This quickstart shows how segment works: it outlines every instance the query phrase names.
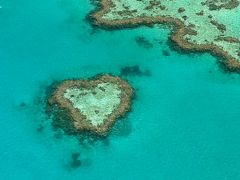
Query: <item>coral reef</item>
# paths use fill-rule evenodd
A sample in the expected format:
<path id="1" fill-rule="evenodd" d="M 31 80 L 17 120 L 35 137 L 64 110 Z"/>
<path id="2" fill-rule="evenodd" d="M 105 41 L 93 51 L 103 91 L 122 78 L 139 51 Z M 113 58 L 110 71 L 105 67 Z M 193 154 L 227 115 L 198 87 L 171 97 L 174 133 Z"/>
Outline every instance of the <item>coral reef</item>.
<path id="1" fill-rule="evenodd" d="M 131 99 L 133 94 L 133 90 L 127 82 L 123 80 L 118 77 L 109 75 L 100 75 L 88 80 L 66 80 L 60 83 L 49 97 L 48 100 L 48 107 L 52 108 L 55 112 L 57 108 L 57 113 L 53 113 L 63 128 L 68 128 L 74 132 L 78 132 L 89 131 L 96 134 L 101 135 L 105 135 L 110 127 L 119 117 L 124 115 L 130 108 Z"/>
<path id="2" fill-rule="evenodd" d="M 175 0 L 99 0 L 99 7 L 89 15 L 89 17 L 93 24 L 107 29 L 133 27 L 144 25 L 151 26 L 155 24 L 159 24 L 165 23 L 169 25 L 173 25 L 172 32 L 170 39 L 184 50 L 194 52 L 196 51 L 209 52 L 219 57 L 220 61 L 231 71 L 240 71 L 240 59 L 239 55 L 240 49 L 240 35 L 239 31 L 240 21 L 238 21 L 240 13 L 239 0 L 203 0 L 197 1 Z"/>
<path id="3" fill-rule="evenodd" d="M 146 39 L 146 38 L 139 36 L 138 35 L 135 39 L 136 43 L 141 47 L 143 47 L 147 49 L 153 48 L 153 44 Z"/>
<path id="4" fill-rule="evenodd" d="M 149 70 L 142 71 L 138 65 L 133 65 L 135 66 L 128 66 L 121 68 L 120 72 L 120 76 L 151 76 L 151 74 Z"/>

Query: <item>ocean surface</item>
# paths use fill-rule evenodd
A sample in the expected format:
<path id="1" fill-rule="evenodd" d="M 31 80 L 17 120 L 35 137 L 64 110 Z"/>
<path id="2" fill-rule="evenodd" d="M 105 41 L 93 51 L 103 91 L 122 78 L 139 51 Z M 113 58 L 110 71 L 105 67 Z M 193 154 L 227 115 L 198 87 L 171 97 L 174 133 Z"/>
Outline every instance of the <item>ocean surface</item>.
<path id="1" fill-rule="evenodd" d="M 131 29 L 108 31 L 93 28 L 85 18 L 88 13 L 96 7 L 88 0 L 1 0 L 0 19 L 0 180 L 21 180 L 65 180 L 70 179 L 93 180 L 113 180 L 141 179 L 148 180 L 240 180 L 240 78 L 238 74 L 224 72 L 218 64 L 216 58 L 208 54 L 187 54 L 174 51 L 170 48 L 167 42 L 170 31 L 168 27 L 159 25 L 152 28 L 142 27 Z M 124 76 L 134 88 L 136 96 L 133 102 L 131 111 L 127 116 L 116 123 L 107 138 L 101 140 L 81 139 L 66 135 L 62 131 L 53 129 L 51 125 L 51 120 L 46 115 L 44 109 L 44 100 L 46 96 L 46 91 L 53 82 L 71 78 L 88 78 L 100 73 L 111 73 L 118 76 L 122 68 L 136 66 L 144 73 L 130 74 Z"/>

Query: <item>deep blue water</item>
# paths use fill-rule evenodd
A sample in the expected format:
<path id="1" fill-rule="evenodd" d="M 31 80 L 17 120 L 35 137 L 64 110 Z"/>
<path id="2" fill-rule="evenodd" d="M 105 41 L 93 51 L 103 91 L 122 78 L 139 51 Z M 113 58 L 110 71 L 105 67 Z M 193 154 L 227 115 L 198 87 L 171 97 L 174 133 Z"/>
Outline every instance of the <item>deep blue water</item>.
<path id="1" fill-rule="evenodd" d="M 0 179 L 45 179 L 93 179 L 153 179 L 176 180 L 240 180 L 240 78 L 238 74 L 231 74 L 223 72 L 217 63 L 216 59 L 208 54 L 180 54 L 170 49 L 167 44 L 167 39 L 170 31 L 165 26 L 145 27 L 115 31 L 94 30 L 84 18 L 94 7 L 89 0 L 23 0 L 1 0 L 0 19 L 0 135 Z M 129 76 L 125 77 L 136 90 L 136 98 L 133 102 L 132 111 L 121 122 L 116 124 L 106 140 L 98 141 L 93 144 L 79 142 L 76 138 L 62 134 L 53 130 L 50 121 L 46 116 L 43 109 L 43 102 L 38 100 L 43 98 L 45 89 L 54 81 L 72 78 L 87 78 L 99 73 L 110 73 L 118 75 L 122 67 L 137 65 L 144 71 L 149 70 L 152 76 Z M 81 166 L 77 168 L 70 168 L 72 153 L 80 153 Z M 136 44 L 135 37 L 143 37 L 153 44 L 152 48 L 145 48 Z M 169 56 L 163 55 L 162 50 L 169 51 Z M 39 126 L 43 126 L 43 131 L 37 132 Z"/>

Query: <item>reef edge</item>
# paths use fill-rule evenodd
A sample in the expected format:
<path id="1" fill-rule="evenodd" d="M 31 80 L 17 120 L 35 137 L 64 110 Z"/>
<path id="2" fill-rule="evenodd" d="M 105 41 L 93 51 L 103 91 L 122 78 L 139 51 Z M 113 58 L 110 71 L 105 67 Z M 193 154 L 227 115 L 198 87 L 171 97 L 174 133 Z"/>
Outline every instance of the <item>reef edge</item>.
<path id="1" fill-rule="evenodd" d="M 47 111 L 54 116 L 55 120 L 54 124 L 62 123 L 61 128 L 69 134 L 90 133 L 90 134 L 104 136 L 108 134 L 109 130 L 116 120 L 126 115 L 126 114 L 131 108 L 131 102 L 134 95 L 134 91 L 132 87 L 126 81 L 121 79 L 117 76 L 113 76 L 108 74 L 100 74 L 88 79 L 83 79 L 65 80 L 58 84 L 47 98 Z M 83 87 L 89 89 L 96 87 L 100 82 L 110 82 L 118 85 L 121 91 L 120 98 L 120 103 L 116 109 L 107 117 L 103 124 L 95 126 L 92 125 L 86 121 L 86 116 L 83 115 L 78 109 L 74 108 L 69 100 L 63 97 L 65 90 L 70 87 Z"/>
<path id="2" fill-rule="evenodd" d="M 104 14 L 108 12 L 111 6 L 111 2 L 108 0 L 96 0 L 97 7 L 87 15 L 87 19 L 90 21 L 93 26 L 102 28 L 106 30 L 112 30 L 126 28 L 133 28 L 138 27 L 143 25 L 151 27 L 156 24 L 166 24 L 173 27 L 169 39 L 172 43 L 180 47 L 182 51 L 189 52 L 206 52 L 211 54 L 216 57 L 217 57 L 218 61 L 223 69 L 232 72 L 240 72 L 240 63 L 238 60 L 231 56 L 225 51 L 219 47 L 213 44 L 195 44 L 188 42 L 183 38 L 187 33 L 190 28 L 186 27 L 182 21 L 176 18 L 164 16 L 150 17 L 139 17 L 126 19 L 116 20 L 109 20 L 102 18 Z"/>

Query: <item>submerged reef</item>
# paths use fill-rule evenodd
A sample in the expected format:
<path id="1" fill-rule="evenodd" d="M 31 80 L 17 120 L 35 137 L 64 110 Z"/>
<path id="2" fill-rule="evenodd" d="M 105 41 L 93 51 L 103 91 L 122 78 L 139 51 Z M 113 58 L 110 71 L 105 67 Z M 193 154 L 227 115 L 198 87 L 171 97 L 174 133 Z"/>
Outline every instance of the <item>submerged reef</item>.
<path id="1" fill-rule="evenodd" d="M 50 95 L 48 99 L 48 112 L 51 108 L 54 116 L 55 116 L 55 121 L 57 121 L 65 127 L 61 128 L 70 128 L 70 131 L 77 132 L 89 131 L 98 135 L 105 135 L 110 127 L 119 117 L 124 115 L 130 108 L 131 99 L 133 94 L 133 90 L 127 82 L 123 80 L 118 77 L 105 74 L 106 75 L 99 75 L 91 79 L 85 80 L 65 80 L 59 84 L 56 88 Z"/>
<path id="2" fill-rule="evenodd" d="M 227 69 L 231 71 L 240 71 L 240 33 L 239 29 L 240 25 L 240 21 L 238 21 L 240 14 L 239 0 L 201 0 L 197 1 L 183 0 L 98 0 L 99 7 L 89 15 L 90 19 L 94 25 L 109 29 L 117 28 L 134 27 L 141 25 L 146 25 L 151 26 L 155 24 L 160 24 L 165 23 L 173 26 L 170 38 L 171 41 L 179 46 L 185 51 L 195 52 L 196 51 L 209 52 L 219 57 L 220 62 L 224 64 Z"/>
<path id="3" fill-rule="evenodd" d="M 120 76 L 151 76 L 151 74 L 149 70 L 142 71 L 138 65 L 133 65 L 135 66 L 126 66 L 122 68 L 121 68 L 120 72 Z"/>
<path id="4" fill-rule="evenodd" d="M 153 44 L 146 39 L 146 38 L 139 36 L 135 38 L 136 43 L 141 47 L 148 49 L 153 48 Z"/>

